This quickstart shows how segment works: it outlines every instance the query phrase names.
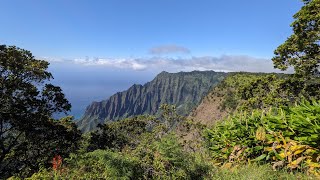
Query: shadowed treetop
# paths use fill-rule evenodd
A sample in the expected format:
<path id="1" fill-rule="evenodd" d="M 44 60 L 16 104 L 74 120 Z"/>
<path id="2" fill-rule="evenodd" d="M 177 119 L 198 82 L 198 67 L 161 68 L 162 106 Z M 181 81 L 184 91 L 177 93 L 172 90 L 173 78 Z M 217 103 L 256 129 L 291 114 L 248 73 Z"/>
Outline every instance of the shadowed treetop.
<path id="1" fill-rule="evenodd" d="M 293 34 L 282 44 L 275 50 L 275 57 L 272 59 L 274 63 L 275 68 L 286 70 L 289 66 L 293 66 L 295 71 L 296 76 L 301 77 L 310 77 L 318 73 L 319 73 L 320 53 L 320 0 L 302 0 L 306 4 L 293 16 L 295 20 L 291 25 L 293 29 Z"/>

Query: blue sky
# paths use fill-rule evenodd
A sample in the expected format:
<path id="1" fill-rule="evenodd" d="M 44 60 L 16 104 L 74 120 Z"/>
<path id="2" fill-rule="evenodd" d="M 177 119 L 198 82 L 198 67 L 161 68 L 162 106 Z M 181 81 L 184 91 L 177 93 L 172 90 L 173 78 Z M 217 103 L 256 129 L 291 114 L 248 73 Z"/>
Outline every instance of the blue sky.
<path id="1" fill-rule="evenodd" d="M 290 25 L 293 20 L 292 15 L 300 9 L 303 4 L 298 0 L 231 0 L 227 1 L 209 0 L 2 0 L 0 7 L 1 22 L 0 35 L 0 44 L 14 45 L 29 50 L 37 57 L 51 62 L 50 69 L 53 73 L 55 78 L 54 82 L 62 87 L 68 97 L 73 104 L 77 117 L 91 101 L 105 99 L 112 94 L 118 91 L 124 90 L 134 83 L 144 83 L 150 80 L 159 72 L 163 70 L 174 72 L 178 71 L 205 70 L 236 71 L 263 71 L 267 72 L 274 71 L 270 60 L 276 47 L 286 40 L 292 31 Z"/>
<path id="2" fill-rule="evenodd" d="M 302 4 L 299 0 L 231 0 L 227 1 L 209 0 L 2 0 L 0 8 L 1 17 L 0 40 L 7 44 L 14 44 L 28 49 L 38 56 L 61 57 L 69 58 L 89 56 L 114 57 L 136 57 L 147 56 L 150 48 L 161 45 L 172 44 L 188 48 L 194 56 L 230 54 L 242 54 L 263 57 L 271 57 L 273 51 L 291 32 L 289 25 L 292 21 L 292 15 L 299 10 Z"/>

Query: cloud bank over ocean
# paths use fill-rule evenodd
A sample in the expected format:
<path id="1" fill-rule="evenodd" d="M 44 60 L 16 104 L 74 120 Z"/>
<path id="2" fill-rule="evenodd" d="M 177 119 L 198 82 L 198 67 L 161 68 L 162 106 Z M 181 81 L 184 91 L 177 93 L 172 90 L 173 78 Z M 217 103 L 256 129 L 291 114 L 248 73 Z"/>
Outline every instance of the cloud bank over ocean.
<path id="1" fill-rule="evenodd" d="M 162 56 L 142 58 L 89 58 L 89 57 L 69 59 L 65 58 L 37 58 L 46 60 L 51 63 L 49 70 L 52 72 L 55 79 L 53 80 L 54 84 L 61 86 L 68 99 L 73 105 L 71 114 L 76 116 L 76 118 L 80 118 L 86 107 L 93 101 L 100 101 L 106 99 L 113 94 L 120 91 L 124 91 L 134 84 L 143 84 L 153 79 L 156 75 L 162 71 L 172 72 L 202 70 L 210 70 L 226 72 L 237 72 L 241 71 L 252 72 L 282 72 L 273 68 L 272 61 L 268 59 L 245 56 L 224 55 L 220 57 L 207 56 L 201 57 L 162 57 Z"/>
<path id="2" fill-rule="evenodd" d="M 278 70 L 273 68 L 273 64 L 270 59 L 258 58 L 248 56 L 240 55 L 238 56 L 224 55 L 220 57 L 207 56 L 201 57 L 177 58 L 160 57 L 140 58 L 88 58 L 62 59 L 44 58 L 50 62 L 59 63 L 66 63 L 85 66 L 97 67 L 102 68 L 102 67 L 109 68 L 124 69 L 136 71 L 145 71 L 149 70 L 154 71 L 162 71 L 177 72 L 181 71 L 204 70 L 209 70 L 229 72 L 241 71 L 254 72 L 282 72 Z"/>

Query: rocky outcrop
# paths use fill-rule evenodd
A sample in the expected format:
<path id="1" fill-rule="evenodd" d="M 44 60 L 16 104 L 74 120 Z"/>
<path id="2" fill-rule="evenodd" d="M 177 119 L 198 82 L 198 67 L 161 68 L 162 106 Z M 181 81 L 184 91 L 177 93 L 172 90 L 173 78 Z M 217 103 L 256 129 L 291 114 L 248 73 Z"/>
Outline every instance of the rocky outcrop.
<path id="1" fill-rule="evenodd" d="M 109 99 L 99 102 L 94 102 L 88 106 L 83 117 L 76 123 L 83 132 L 93 130 L 97 124 L 106 122 L 107 121 L 113 121 L 132 116 L 145 114 L 149 114 L 153 115 L 157 113 L 160 105 L 165 103 L 168 104 L 174 104 L 177 108 L 177 112 L 181 115 L 187 115 L 192 109 L 198 105 L 201 100 L 212 88 L 215 85 L 223 79 L 227 73 L 210 71 L 194 71 L 192 72 L 185 72 L 173 73 L 163 72 L 159 74 L 151 81 L 143 85 L 133 85 L 128 90 L 114 94 Z"/>

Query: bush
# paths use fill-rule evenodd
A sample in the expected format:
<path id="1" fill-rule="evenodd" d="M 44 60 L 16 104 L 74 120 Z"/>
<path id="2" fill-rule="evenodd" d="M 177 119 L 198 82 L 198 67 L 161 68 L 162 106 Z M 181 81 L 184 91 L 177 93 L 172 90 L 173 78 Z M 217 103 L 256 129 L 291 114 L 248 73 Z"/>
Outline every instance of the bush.
<path id="1" fill-rule="evenodd" d="M 32 176 L 31 179 L 142 179 L 143 174 L 138 162 L 138 159 L 122 153 L 109 151 L 110 150 L 96 150 L 96 151 L 84 154 L 85 155 L 77 155 L 73 154 L 69 159 L 66 159 L 66 165 L 57 171 L 53 170 L 44 169 L 37 173 Z"/>
<path id="2" fill-rule="evenodd" d="M 315 101 L 309 102 L 305 101 L 300 104 L 287 108 L 271 108 L 269 111 L 257 110 L 249 114 L 243 113 L 239 113 L 231 117 L 227 120 L 219 123 L 214 127 L 206 131 L 207 144 L 215 161 L 221 165 L 228 166 L 232 166 L 238 163 L 252 161 L 264 163 L 273 163 L 274 169 L 283 166 L 290 170 L 300 169 L 301 170 L 308 170 L 309 173 L 318 174 L 320 165 L 318 161 L 320 138 L 319 134 L 320 130 L 320 103 Z"/>
<path id="3" fill-rule="evenodd" d="M 154 139 L 153 136 L 145 134 L 144 140 L 135 150 L 125 149 L 121 152 L 117 152 L 110 150 L 96 150 L 92 152 L 82 154 L 72 154 L 70 158 L 66 159 L 60 169 L 43 169 L 31 177 L 31 179 L 113 179 L 203 179 L 208 178 L 212 171 L 213 167 L 208 159 L 200 153 L 191 153 L 184 151 L 183 146 L 178 141 L 174 134 L 167 135 L 161 139 Z"/>

